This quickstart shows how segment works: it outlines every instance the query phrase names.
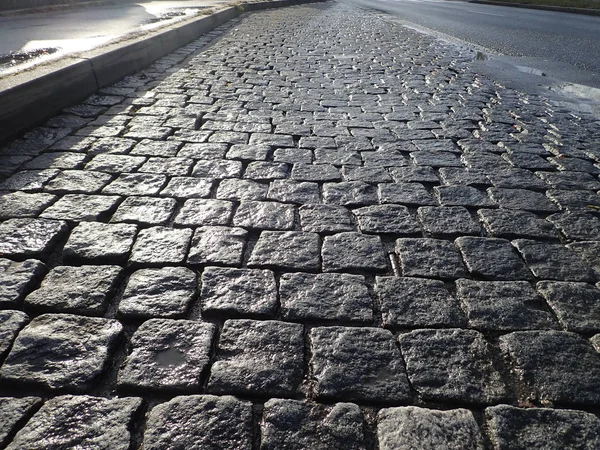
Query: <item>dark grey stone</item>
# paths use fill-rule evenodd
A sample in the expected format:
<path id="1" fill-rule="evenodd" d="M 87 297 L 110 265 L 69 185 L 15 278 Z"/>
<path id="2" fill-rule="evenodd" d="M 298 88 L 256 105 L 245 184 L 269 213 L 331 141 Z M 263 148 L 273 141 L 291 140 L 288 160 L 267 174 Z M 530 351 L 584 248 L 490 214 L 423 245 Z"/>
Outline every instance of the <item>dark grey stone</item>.
<path id="1" fill-rule="evenodd" d="M 506 331 L 557 328 L 557 324 L 551 313 L 544 308 L 543 300 L 539 297 L 529 283 L 525 281 L 478 281 L 462 279 L 456 281 L 457 295 L 462 302 L 467 314 L 470 327 L 486 331 Z"/>
<path id="2" fill-rule="evenodd" d="M 13 310 L 0 310 L 0 362 L 2 361 L 10 349 L 18 333 L 25 325 L 29 321 L 29 317 L 24 312 Z M 2 434 L 0 426 L 0 436 Z"/>
<path id="3" fill-rule="evenodd" d="M 537 278 L 544 279 L 570 281 L 595 281 L 597 277 L 591 269 L 575 254 L 569 251 L 566 247 L 561 244 L 553 244 L 530 240 L 520 239 L 513 241 L 513 244 L 519 251 L 525 260 L 528 266 Z"/>
<path id="4" fill-rule="evenodd" d="M 223 394 L 228 393 L 265 396 L 288 396 L 296 394 L 303 377 L 304 347 L 302 325 L 273 321 L 257 321 L 242 319 L 238 320 L 226 320 L 218 344 L 217 359 L 212 367 L 208 385 L 209 392 Z"/>
<path id="5" fill-rule="evenodd" d="M 211 143 L 185 143 L 182 148 L 178 151 L 177 156 L 182 157 L 186 157 L 194 159 L 211 160 L 218 160 L 224 158 L 226 152 L 228 148 L 227 144 Z"/>
<path id="6" fill-rule="evenodd" d="M 323 266 L 323 271 L 327 272 L 342 271 L 372 271 L 379 272 L 387 270 L 387 263 L 382 242 L 379 236 L 371 236 L 353 232 L 346 232 L 324 237 L 322 250 Z"/>
<path id="7" fill-rule="evenodd" d="M 600 218 L 593 214 L 585 212 L 573 211 L 567 211 L 548 216 L 546 220 L 550 222 L 561 231 L 564 236 L 569 240 L 592 240 L 597 239 L 600 234 Z"/>
<path id="8" fill-rule="evenodd" d="M 357 206 L 377 204 L 378 202 L 376 190 L 374 186 L 360 181 L 348 181 L 350 182 L 330 183 L 323 184 L 323 198 L 325 203 L 341 206 Z"/>
<path id="9" fill-rule="evenodd" d="M 466 169 L 451 167 L 439 169 L 439 173 L 442 180 L 445 185 L 489 186 L 492 183 L 483 171 L 474 169 Z"/>
<path id="10" fill-rule="evenodd" d="M 395 182 L 404 183 L 412 182 L 421 183 L 439 183 L 439 180 L 433 168 L 422 166 L 408 166 L 406 167 L 390 167 L 389 170 Z"/>
<path id="11" fill-rule="evenodd" d="M 187 199 L 190 198 L 205 198 L 209 196 L 213 184 L 211 180 L 191 177 L 172 177 L 166 187 L 161 190 L 160 195 L 164 197 L 170 197 Z"/>
<path id="12" fill-rule="evenodd" d="M 471 235 L 480 233 L 480 227 L 472 218 L 467 209 L 461 206 L 449 207 L 440 207 L 424 206 L 417 209 L 418 216 L 426 233 L 434 237 L 451 237 L 459 235 Z"/>
<path id="13" fill-rule="evenodd" d="M 66 193 L 79 193 L 92 194 L 98 192 L 112 180 L 112 176 L 110 174 L 85 170 L 64 170 L 46 184 L 43 190 L 57 194 Z"/>
<path id="14" fill-rule="evenodd" d="M 360 275 L 340 274 L 333 273 L 325 274 L 292 273 L 294 274 L 283 274 L 280 279 L 280 290 L 281 314 L 285 320 L 309 320 L 349 322 L 361 323 L 370 322 L 373 316 L 373 305 L 366 286 L 364 277 Z"/>
<path id="15" fill-rule="evenodd" d="M 107 399 L 101 397 L 64 395 L 48 400 L 30 420 L 25 427 L 18 432 L 7 450 L 34 450 L 42 448 L 50 450 L 56 450 L 70 448 L 83 448 L 91 450 L 128 450 L 131 445 L 131 433 L 134 417 L 140 409 L 142 404 L 142 399 L 132 397 Z"/>
<path id="16" fill-rule="evenodd" d="M 312 181 L 316 182 L 333 181 L 337 181 L 341 180 L 341 175 L 339 169 L 332 165 L 328 164 L 313 164 L 297 163 L 293 165 L 291 173 L 291 178 L 298 181 Z"/>
<path id="17" fill-rule="evenodd" d="M 590 267 L 595 271 L 598 276 L 600 276 L 600 240 L 600 235 L 595 238 L 597 240 L 591 241 L 575 242 L 565 245 L 568 249 L 576 254 Z"/>
<path id="18" fill-rule="evenodd" d="M 177 204 L 176 200 L 171 198 L 137 197 L 127 197 L 110 219 L 112 223 L 126 222 L 131 223 L 137 223 L 145 225 L 164 225 L 168 222 L 174 211 Z"/>
<path id="19" fill-rule="evenodd" d="M 167 227 L 151 227 L 140 231 L 137 237 L 128 262 L 133 265 L 150 265 L 179 264 L 184 262 L 192 235 L 193 231 L 190 229 L 175 229 Z"/>
<path id="20" fill-rule="evenodd" d="M 294 205 L 275 202 L 246 201 L 241 203 L 237 209 L 233 221 L 233 225 L 253 229 L 282 230 L 289 230 L 294 228 L 295 216 L 295 210 Z"/>
<path id="21" fill-rule="evenodd" d="M 224 160 L 207 160 L 201 159 L 195 164 L 192 174 L 194 177 L 198 177 L 210 179 L 220 179 L 240 177 L 242 172 L 242 164 L 240 161 Z"/>
<path id="22" fill-rule="evenodd" d="M 364 233 L 386 233 L 400 235 L 413 235 L 420 232 L 420 228 L 416 220 L 412 218 L 407 207 L 399 205 L 389 205 L 376 205 L 355 209 L 353 213 L 357 220 L 360 230 Z"/>
<path id="23" fill-rule="evenodd" d="M 340 166 L 345 165 L 358 166 L 362 165 L 362 160 L 360 154 L 356 151 L 351 151 L 341 148 L 316 148 L 314 152 L 315 154 L 315 162 L 319 164 L 325 163 Z"/>
<path id="24" fill-rule="evenodd" d="M 40 385 L 51 390 L 61 390 L 84 391 L 90 388 L 94 381 L 103 373 L 123 326 L 116 320 L 86 317 L 66 314 L 44 314 L 33 319 L 19 334 L 11 350 L 0 371 L 0 377 L 6 381 Z"/>
<path id="25" fill-rule="evenodd" d="M 120 388 L 126 388 L 156 391 L 198 391 L 200 387 L 200 377 L 209 364 L 211 346 L 215 329 L 214 325 L 196 321 L 164 319 L 150 319 L 142 324 L 133 335 L 131 342 L 131 352 L 128 356 L 124 366 L 119 373 L 118 384 Z"/>
<path id="26" fill-rule="evenodd" d="M 119 266 L 82 266 L 78 267 L 64 266 L 57 266 L 45 277 L 40 287 L 27 296 L 24 302 L 26 306 L 39 311 L 59 312 L 97 316 L 103 315 L 107 307 L 107 303 L 112 297 L 120 281 L 122 270 Z"/>
<path id="27" fill-rule="evenodd" d="M 244 173 L 244 178 L 259 181 L 268 181 L 278 179 L 285 179 L 288 175 L 289 169 L 287 164 L 281 163 L 275 163 L 259 161 L 249 163 Z"/>
<path id="28" fill-rule="evenodd" d="M 410 390 L 400 354 L 391 331 L 375 328 L 320 327 L 311 329 L 310 337 L 312 356 L 310 364 L 316 381 L 315 391 L 318 398 L 374 402 L 392 404 L 410 402 Z"/>
<path id="29" fill-rule="evenodd" d="M 266 145 L 255 145 L 233 144 L 226 154 L 226 159 L 235 159 L 245 161 L 262 161 L 266 160 L 270 151 L 270 146 Z"/>
<path id="30" fill-rule="evenodd" d="M 252 447 L 252 403 L 239 400 L 231 396 L 195 395 L 177 397 L 156 406 L 149 413 L 143 440 L 143 448 L 147 450 L 167 450 L 184 449 L 207 450 L 217 449 L 224 450 L 233 450 L 248 449 Z"/>
<path id="31" fill-rule="evenodd" d="M 526 210 L 536 212 L 554 212 L 558 209 L 546 196 L 538 192 L 524 189 L 489 188 L 487 191 L 492 199 L 501 207 L 507 209 Z"/>
<path id="32" fill-rule="evenodd" d="M 434 186 L 434 192 L 441 206 L 452 206 L 481 207 L 491 206 L 495 204 L 488 197 L 485 192 L 479 190 L 471 186 L 455 185 L 449 186 Z"/>
<path id="33" fill-rule="evenodd" d="M 293 400 L 277 399 L 271 399 L 265 402 L 261 424 L 261 450 L 279 450 L 284 448 L 288 450 L 365 450 L 365 443 L 363 425 L 363 414 L 357 405 L 350 403 L 339 403 L 329 406 Z"/>
<path id="34" fill-rule="evenodd" d="M 530 280 L 534 278 L 531 273 L 527 268 L 508 240 L 496 238 L 470 237 L 459 237 L 455 242 L 460 251 L 468 269 L 473 275 L 491 280 Z"/>
<path id="35" fill-rule="evenodd" d="M 264 200 L 267 196 L 268 185 L 255 182 L 256 181 L 250 180 L 233 178 L 229 179 L 221 180 L 216 192 L 216 198 L 227 200 L 236 200 L 240 201 L 249 200 Z"/>
<path id="36" fill-rule="evenodd" d="M 582 190 L 586 189 L 593 190 L 600 190 L 600 181 L 592 175 L 584 172 L 536 172 L 537 175 L 556 189 L 577 190 Z"/>
<path id="37" fill-rule="evenodd" d="M 273 272 L 268 270 L 206 267 L 202 275 L 202 282 L 201 297 L 203 313 L 223 314 L 228 316 L 247 317 L 258 316 L 256 317 L 273 316 L 277 305 L 277 288 Z"/>
<path id="38" fill-rule="evenodd" d="M 87 221 L 96 221 L 106 216 L 115 209 L 122 197 L 117 196 L 97 195 L 75 194 L 66 194 L 55 203 L 44 211 L 40 217 L 50 219 L 54 219 L 78 222 Z"/>
<path id="39" fill-rule="evenodd" d="M 44 264 L 36 260 L 26 260 L 22 262 L 15 262 L 8 259 L 0 258 L 0 305 L 7 306 L 15 306 L 19 304 L 23 297 L 39 283 L 39 281 L 48 270 Z"/>
<path id="40" fill-rule="evenodd" d="M 0 446 L 5 449 L 10 441 L 11 435 L 18 430 L 23 423 L 27 420 L 32 413 L 41 403 L 41 399 L 37 397 L 24 397 L 20 398 L 8 397 L 2 397 L 0 400 Z"/>
<path id="41" fill-rule="evenodd" d="M 267 197 L 272 200 L 297 204 L 316 203 L 320 203 L 319 185 L 317 183 L 309 182 L 297 182 L 299 181 L 284 179 L 286 180 L 275 180 L 270 183 Z"/>
<path id="42" fill-rule="evenodd" d="M 176 156 L 178 151 L 182 146 L 182 142 L 168 141 L 157 141 L 146 139 L 140 142 L 130 151 L 130 155 L 156 156 L 169 157 Z"/>
<path id="43" fill-rule="evenodd" d="M 312 163 L 312 153 L 310 150 L 301 148 L 281 148 L 275 150 L 273 156 L 274 162 L 291 163 L 289 164 L 300 163 Z"/>
<path id="44" fill-rule="evenodd" d="M 481 209 L 477 212 L 481 220 L 489 234 L 494 237 L 510 238 L 521 237 L 529 238 L 554 239 L 558 238 L 557 230 L 547 221 L 530 212 L 514 210 L 494 209 Z"/>
<path id="45" fill-rule="evenodd" d="M 153 173 L 162 174 L 170 176 L 188 176 L 195 161 L 189 158 L 175 157 L 166 158 L 160 157 L 150 157 L 138 171 L 142 173 Z"/>
<path id="46" fill-rule="evenodd" d="M 522 385 L 522 396 L 545 403 L 597 405 L 600 400 L 600 356 L 590 342 L 571 332 L 553 331 L 521 331 L 508 334 L 500 337 L 500 346 L 512 363 L 513 371 Z"/>
<path id="47" fill-rule="evenodd" d="M 67 233 L 68 229 L 65 222 L 45 219 L 32 219 L 24 218 L 22 219 L 10 219 L 5 221 L 0 224 L 0 256 L 20 258 L 39 257 L 45 257 L 50 253 L 58 241 Z"/>
<path id="48" fill-rule="evenodd" d="M 414 277 L 436 278 L 449 279 L 460 278 L 466 274 L 460 255 L 458 251 L 451 241 L 423 238 L 403 238 L 396 240 L 396 251 L 400 259 L 404 276 Z"/>
<path id="49" fill-rule="evenodd" d="M 88 262 L 107 262 L 124 263 L 127 259 L 137 231 L 137 226 L 129 224 L 107 224 L 95 222 L 83 222 L 74 228 L 63 250 L 63 255 L 66 260 L 82 260 Z"/>
<path id="50" fill-rule="evenodd" d="M 466 325 L 466 320 L 457 300 L 450 295 L 442 281 L 404 277 L 400 278 L 394 277 L 377 277 L 375 289 L 379 300 L 384 327 L 392 329 L 422 327 L 459 327 Z"/>
<path id="51" fill-rule="evenodd" d="M 215 227 L 203 227 L 197 228 L 193 236 L 187 260 L 188 264 L 209 264 L 240 265 L 247 239 L 248 233 L 245 229 L 214 226 Z"/>
<path id="52" fill-rule="evenodd" d="M 112 173 L 134 172 L 146 162 L 146 158 L 142 156 L 119 155 L 111 154 L 100 154 L 93 157 L 91 161 L 86 164 L 85 170 Z"/>
<path id="53" fill-rule="evenodd" d="M 483 450 L 484 446 L 481 432 L 472 412 L 466 409 L 455 409 L 444 411 L 439 411 L 411 406 L 390 408 L 380 410 L 377 417 L 377 434 L 380 450 L 444 449 L 451 450 Z"/>
<path id="54" fill-rule="evenodd" d="M 187 199 L 183 206 L 174 219 L 174 224 L 182 226 L 220 226 L 229 225 L 233 212 L 233 203 L 225 200 L 205 199 Z"/>
<path id="55" fill-rule="evenodd" d="M 472 330 L 453 329 L 437 330 L 418 330 L 400 335 L 399 340 L 411 384 L 424 400 L 447 402 L 457 402 L 473 404 L 492 404 L 507 399 L 507 390 L 493 357 L 493 349 L 480 333 Z"/>
<path id="56" fill-rule="evenodd" d="M 354 231 L 355 228 L 352 222 L 349 210 L 345 207 L 341 206 L 318 204 L 308 204 L 300 207 L 299 210 L 301 226 L 303 231 L 321 233 L 332 233 L 348 231 Z"/>
<path id="57" fill-rule="evenodd" d="M 22 165 L 22 169 L 50 169 L 54 168 L 59 169 L 75 169 L 80 168 L 86 157 L 85 154 L 74 152 L 47 152 Z"/>
<path id="58" fill-rule="evenodd" d="M 497 188 L 522 189 L 541 190 L 545 190 L 548 186 L 530 171 L 525 169 L 508 169 L 500 168 L 495 170 L 493 169 L 486 171 L 488 177 Z"/>
<path id="59" fill-rule="evenodd" d="M 485 408 L 485 415 L 489 437 L 495 449 L 500 450 L 560 450 L 564 449 L 577 450 L 592 450 L 600 447 L 600 420 L 593 414 L 582 411 L 542 408 L 529 408 L 525 409 L 507 405 L 499 405 Z"/>
<path id="60" fill-rule="evenodd" d="M 312 271 L 320 269 L 320 236 L 314 233 L 298 232 L 263 231 L 260 236 L 250 256 L 248 263 L 248 267 L 274 267 L 295 270 L 304 270 Z"/>
<path id="61" fill-rule="evenodd" d="M 158 194 L 162 188 L 166 185 L 167 178 L 163 175 L 155 174 L 133 173 L 127 174 L 128 173 L 119 175 L 119 176 L 102 190 L 102 194 L 131 195 L 144 195 L 146 196 Z"/>
<path id="62" fill-rule="evenodd" d="M 43 193 L 27 193 L 18 191 L 10 193 L 8 192 L 0 193 L 0 220 L 15 218 L 36 217 L 46 208 L 55 201 L 57 197 L 51 194 Z"/>
<path id="63" fill-rule="evenodd" d="M 179 318 L 185 316 L 189 305 L 196 292 L 196 274 L 189 269 L 182 267 L 164 267 L 162 268 L 141 269 L 134 272 L 129 278 L 118 309 L 119 315 L 124 317 L 147 318 Z"/>
<path id="64" fill-rule="evenodd" d="M 546 195 L 559 206 L 561 210 L 576 211 L 584 211 L 597 210 L 600 206 L 600 195 L 587 190 L 549 190 Z"/>
<path id="65" fill-rule="evenodd" d="M 404 183 L 399 182 L 395 183 L 383 183 L 378 185 L 378 190 L 379 198 L 381 203 L 388 203 L 412 205 L 424 206 L 425 205 L 436 205 L 436 203 L 432 196 L 422 184 L 418 183 Z"/>
<path id="66" fill-rule="evenodd" d="M 537 284 L 537 289 L 546 300 L 556 315 L 560 323 L 566 330 L 581 333 L 600 332 L 600 290 L 586 283 L 542 281 Z"/>
<path id="67" fill-rule="evenodd" d="M 344 166 L 342 172 L 345 181 L 360 181 L 372 184 L 392 182 L 392 178 L 389 173 L 385 168 L 373 166 L 360 167 L 350 166 Z"/>
<path id="68" fill-rule="evenodd" d="M 47 182 L 58 174 L 60 170 L 54 169 L 49 169 L 47 170 L 37 170 L 19 171 L 8 178 L 0 182 L 0 191 L 24 191 L 24 192 L 41 190 Z"/>

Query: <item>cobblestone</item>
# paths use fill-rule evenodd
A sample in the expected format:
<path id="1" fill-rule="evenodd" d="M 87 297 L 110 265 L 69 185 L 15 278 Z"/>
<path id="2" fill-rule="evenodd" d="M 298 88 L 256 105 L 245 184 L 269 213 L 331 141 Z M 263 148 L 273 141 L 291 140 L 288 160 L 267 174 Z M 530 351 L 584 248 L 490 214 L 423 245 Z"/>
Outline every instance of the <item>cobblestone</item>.
<path id="1" fill-rule="evenodd" d="M 48 270 L 46 266 L 39 261 L 31 259 L 20 262 L 15 262 L 4 258 L 0 258 L 0 306 L 14 307 L 20 304 L 25 295 L 35 287 Z"/>

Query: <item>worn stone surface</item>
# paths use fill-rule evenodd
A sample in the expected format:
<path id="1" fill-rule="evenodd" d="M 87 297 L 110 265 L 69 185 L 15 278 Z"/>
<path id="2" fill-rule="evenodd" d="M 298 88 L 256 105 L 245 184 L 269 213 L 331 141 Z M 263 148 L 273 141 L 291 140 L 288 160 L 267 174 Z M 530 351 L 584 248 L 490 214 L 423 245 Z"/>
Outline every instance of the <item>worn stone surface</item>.
<path id="1" fill-rule="evenodd" d="M 112 180 L 112 176 L 107 173 L 82 170 L 64 170 L 46 184 L 44 190 L 55 194 L 76 193 L 83 193 L 90 194 L 97 193 Z"/>
<path id="2" fill-rule="evenodd" d="M 123 222 L 136 223 L 144 225 L 164 225 L 168 222 L 176 207 L 176 200 L 169 198 L 139 197 L 128 197 L 118 208 L 111 218 L 111 222 L 116 223 Z"/>
<path id="3" fill-rule="evenodd" d="M 66 314 L 44 314 L 33 319 L 19 334 L 8 356 L 0 370 L 0 377 L 7 382 L 17 383 L 36 384 L 52 390 L 84 391 L 90 388 L 97 377 L 103 372 L 122 329 L 122 325 L 115 320 L 78 316 Z"/>
<path id="4" fill-rule="evenodd" d="M 351 322 L 368 322 L 372 320 L 373 312 L 372 301 L 368 292 L 364 277 L 359 275 L 329 273 L 325 274 L 291 273 L 281 275 L 279 292 L 281 305 L 281 314 L 287 320 L 309 320 Z"/>
<path id="5" fill-rule="evenodd" d="M 348 209 L 342 206 L 338 206 L 321 204 L 308 204 L 300 207 L 299 212 L 302 230 L 307 232 L 324 233 L 332 233 L 350 231 L 354 231 L 355 229 Z"/>
<path id="6" fill-rule="evenodd" d="M 184 262 L 192 235 L 193 231 L 190 229 L 175 229 L 167 227 L 151 227 L 140 231 L 133 246 L 129 260 L 129 263 L 133 265 L 150 265 L 179 264 Z"/>
<path id="7" fill-rule="evenodd" d="M 35 217 L 56 200 L 56 196 L 45 193 L 29 193 L 17 191 L 18 192 L 12 192 L 0 193 L 0 220 L 15 218 Z"/>
<path id="8" fill-rule="evenodd" d="M 303 356 L 304 352 L 303 329 L 302 325 L 273 321 L 259 321 L 241 319 L 226 321 L 218 343 L 217 358 L 212 367 L 208 385 L 208 392 L 223 394 L 240 394 L 266 396 L 288 396 L 296 394 L 303 375 Z"/>
<path id="9" fill-rule="evenodd" d="M 379 198 L 381 203 L 388 203 L 408 205 L 416 205 L 420 206 L 429 205 L 435 205 L 436 203 L 432 196 L 422 184 L 418 183 L 407 183 L 397 182 L 395 183 L 382 183 L 378 185 L 378 190 Z"/>
<path id="10" fill-rule="evenodd" d="M 484 409 L 491 442 L 499 450 L 533 450 L 560 449 L 589 450 L 600 446 L 600 420 L 593 414 L 587 412 L 564 409 L 534 408 L 525 409 L 507 405 L 499 405 Z"/>
<path id="11" fill-rule="evenodd" d="M 250 256 L 248 263 L 249 267 L 275 267 L 294 270 L 318 270 L 320 267 L 320 240 L 318 235 L 314 233 L 295 232 L 263 231 L 260 236 Z"/>
<path id="12" fill-rule="evenodd" d="M 426 233 L 433 237 L 450 237 L 460 235 L 476 235 L 480 233 L 480 227 L 472 218 L 467 209 L 461 206 L 449 207 L 437 207 L 425 206 L 417 209 L 418 217 Z"/>
<path id="13" fill-rule="evenodd" d="M 16 262 L 4 258 L 0 258 L 0 305 L 7 306 L 14 306 L 20 303 L 24 296 L 36 286 L 48 269 L 42 262 L 36 260 L 30 259 L 20 262 Z"/>
<path id="14" fill-rule="evenodd" d="M 282 202 L 301 204 L 308 203 L 320 203 L 319 184 L 312 182 L 299 182 L 299 181 L 284 179 L 286 180 L 275 180 L 270 183 L 267 195 L 269 199 Z"/>
<path id="15" fill-rule="evenodd" d="M 124 367 L 119 372 L 118 384 L 120 388 L 125 389 L 156 391 L 186 391 L 191 392 L 198 391 L 200 387 L 200 377 L 207 368 L 209 361 L 209 354 L 215 329 L 214 325 L 195 321 L 166 319 L 150 319 L 142 324 L 133 335 L 131 342 L 131 352 L 127 357 Z"/>
<path id="16" fill-rule="evenodd" d="M 517 248 L 523 257 L 527 265 L 536 277 L 543 279 L 571 281 L 595 281 L 597 277 L 589 266 L 588 266 L 574 253 L 570 251 L 564 246 L 560 244 L 552 244 L 536 241 L 523 239 L 513 240 L 513 245 Z"/>
<path id="17" fill-rule="evenodd" d="M 12 433 L 19 429 L 19 425 L 25 422 L 42 401 L 39 397 L 29 397 L 16 398 L 14 397 L 4 397 L 0 398 L 0 445 L 4 448 L 8 445 Z"/>
<path id="18" fill-rule="evenodd" d="M 365 440 L 363 428 L 363 414 L 357 405 L 350 403 L 337 403 L 331 406 L 307 403 L 295 400 L 271 399 L 265 403 L 261 425 L 261 450 L 276 450 L 284 448 L 291 450 L 303 450 L 308 448 L 316 450 L 365 450 Z"/>
<path id="19" fill-rule="evenodd" d="M 212 180 L 180 176 L 182 177 L 172 177 L 166 186 L 161 190 L 160 195 L 165 197 L 184 198 L 197 198 L 195 197 L 205 198 L 209 196 L 213 184 Z"/>
<path id="20" fill-rule="evenodd" d="M 587 265 L 595 271 L 597 277 L 600 277 L 600 240 L 600 236 L 597 236 L 594 241 L 573 242 L 566 245 L 567 249 L 579 256 Z"/>
<path id="21" fill-rule="evenodd" d="M 233 218 L 233 225 L 253 229 L 282 230 L 289 230 L 294 228 L 295 216 L 295 210 L 294 205 L 275 202 L 247 201 L 239 205 Z"/>
<path id="22" fill-rule="evenodd" d="M 190 199 L 185 201 L 183 206 L 174 219 L 174 224 L 182 226 L 222 226 L 229 225 L 233 212 L 233 203 L 225 200 L 205 199 Z"/>
<path id="23" fill-rule="evenodd" d="M 58 266 L 51 270 L 42 282 L 40 287 L 25 298 L 25 305 L 35 310 L 49 312 L 59 312 L 98 316 L 103 315 L 121 279 L 122 269 L 118 266 L 96 266 L 86 265 L 81 267 L 65 266 Z"/>
<path id="24" fill-rule="evenodd" d="M 322 252 L 323 264 L 323 271 L 327 272 L 338 271 L 370 271 L 381 272 L 387 270 L 387 265 L 381 240 L 378 236 L 371 236 L 353 232 L 346 232 L 324 237 Z"/>
<path id="25" fill-rule="evenodd" d="M 110 263 L 122 263 L 126 261 L 133 244 L 135 236 L 137 232 L 137 226 L 132 224 L 107 224 L 96 222 L 83 222 L 74 228 L 63 250 L 63 254 L 66 260 L 81 261 L 97 263 L 103 262 Z"/>
<path id="26" fill-rule="evenodd" d="M 38 257 L 45 257 L 51 252 L 58 240 L 65 236 L 67 232 L 67 227 L 65 222 L 45 219 L 24 219 L 10 219 L 0 223 L 0 256 L 21 258 Z"/>
<path id="27" fill-rule="evenodd" d="M 590 240 L 597 239 L 600 234 L 600 218 L 590 213 L 577 211 L 566 211 L 548 216 L 546 220 L 550 222 L 561 231 L 564 236 L 569 240 Z"/>
<path id="28" fill-rule="evenodd" d="M 537 290 L 545 299 L 552 309 L 561 324 L 566 330 L 581 333 L 600 332 L 600 290 L 586 283 L 542 281 L 536 284 Z"/>
<path id="29" fill-rule="evenodd" d="M 331 183 L 325 183 L 323 186 L 323 199 L 325 203 L 340 206 L 355 206 L 372 205 L 378 203 L 377 193 L 375 187 L 367 183 L 360 181 L 347 181 L 349 182 Z"/>
<path id="30" fill-rule="evenodd" d="M 545 307 L 542 300 L 527 281 L 477 281 L 465 279 L 456 280 L 457 294 L 466 311 L 470 327 L 486 331 L 504 331 L 557 328 L 557 324 L 552 315 Z"/>
<path id="31" fill-rule="evenodd" d="M 188 264 L 209 264 L 240 265 L 247 239 L 248 232 L 240 228 L 233 228 L 214 226 L 206 226 L 197 228 L 192 239 L 187 260 Z"/>
<path id="32" fill-rule="evenodd" d="M 225 450 L 235 450 L 245 448 L 251 448 L 252 436 L 252 403 L 240 400 L 231 396 L 191 395 L 177 397 L 156 406 L 149 412 L 147 424 L 143 439 L 143 448 L 150 450 L 184 448 L 206 450 L 217 448 Z"/>
<path id="33" fill-rule="evenodd" d="M 422 238 L 403 238 L 396 241 L 396 251 L 400 259 L 404 276 L 415 277 L 435 278 L 450 279 L 462 277 L 466 274 L 464 266 L 461 259 L 460 254 L 452 242 L 443 240 Z"/>
<path id="34" fill-rule="evenodd" d="M 92 450 L 126 450 L 130 448 L 131 442 L 131 426 L 135 414 L 141 408 L 142 399 L 132 397 L 108 399 L 99 397 L 65 395 L 48 400 L 31 419 L 24 428 L 19 431 L 12 442 L 7 448 L 13 450 L 30 450 L 42 448 L 54 449 L 65 448 L 84 448 Z"/>
<path id="35" fill-rule="evenodd" d="M 420 228 L 416 220 L 412 218 L 406 206 L 396 205 L 386 204 L 388 205 L 376 205 L 355 209 L 352 212 L 356 218 L 360 229 L 363 233 L 370 233 L 404 235 L 413 235 L 420 232 Z"/>
<path id="36" fill-rule="evenodd" d="M 441 402 L 456 402 L 474 404 L 493 404 L 506 399 L 508 395 L 506 386 L 498 370 L 496 362 L 493 357 L 494 350 L 481 334 L 475 331 L 458 329 L 446 329 L 444 330 L 418 330 L 400 335 L 399 340 L 402 354 L 406 363 L 407 371 L 411 384 L 423 399 Z"/>
<path id="37" fill-rule="evenodd" d="M 29 317 L 23 312 L 15 310 L 0 310 L 0 361 L 2 361 L 10 349 L 17 334 L 25 325 L 29 321 Z"/>
<path id="38" fill-rule="evenodd" d="M 466 409 L 456 409 L 445 411 L 439 411 L 411 406 L 390 408 L 380 410 L 377 417 L 377 434 L 380 450 L 438 449 L 442 448 L 450 450 L 484 450 L 482 434 L 472 412 Z"/>
<path id="39" fill-rule="evenodd" d="M 257 317 L 274 316 L 277 305 L 277 288 L 273 272 L 269 270 L 207 267 L 202 274 L 202 287 L 201 292 L 202 312 L 209 314 L 220 314 L 229 317 L 233 316 L 242 317 Z"/>
<path id="40" fill-rule="evenodd" d="M 395 404 L 407 402 L 410 398 L 410 392 L 408 382 L 399 351 L 395 343 L 393 335 L 389 331 L 375 328 L 352 328 L 335 326 L 313 328 L 310 332 L 310 338 L 312 355 L 311 364 L 313 375 L 316 381 L 315 391 L 318 398 L 329 399 L 340 399 Z"/>
<path id="41" fill-rule="evenodd" d="M 54 219 L 79 222 L 86 221 L 94 221 L 105 218 L 114 210 L 121 199 L 119 196 L 97 195 L 75 194 L 66 194 L 50 207 L 44 210 L 40 217 L 50 219 Z"/>
<path id="42" fill-rule="evenodd" d="M 557 207 L 544 194 L 530 190 L 523 189 L 489 188 L 488 192 L 492 200 L 498 203 L 500 207 L 507 209 L 524 210 L 535 212 L 553 212 L 557 211 Z"/>
<path id="43" fill-rule="evenodd" d="M 521 331 L 508 334 L 500 337 L 500 346 L 510 359 L 515 372 L 525 389 L 524 395 L 528 395 L 532 398 L 544 403 L 597 405 L 600 398 L 600 356 L 589 342 L 578 335 L 570 332 L 552 331 Z"/>
<path id="44" fill-rule="evenodd" d="M 189 269 L 181 267 L 165 267 L 136 270 L 128 279 L 118 310 L 119 315 L 124 317 L 147 318 L 161 317 L 166 318 L 177 318 L 182 317 L 186 314 L 188 307 L 196 292 L 196 274 Z"/>
<path id="45" fill-rule="evenodd" d="M 557 229 L 547 221 L 532 213 L 525 211 L 498 209 L 479 209 L 478 214 L 487 231 L 492 237 L 507 238 L 523 237 L 535 239 L 558 239 Z"/>
<path id="46" fill-rule="evenodd" d="M 392 277 L 377 277 L 375 289 L 380 303 L 383 324 L 386 328 L 445 327 L 459 327 L 465 325 L 465 318 L 457 300 L 451 296 L 442 281 L 404 277 L 400 278 Z"/>

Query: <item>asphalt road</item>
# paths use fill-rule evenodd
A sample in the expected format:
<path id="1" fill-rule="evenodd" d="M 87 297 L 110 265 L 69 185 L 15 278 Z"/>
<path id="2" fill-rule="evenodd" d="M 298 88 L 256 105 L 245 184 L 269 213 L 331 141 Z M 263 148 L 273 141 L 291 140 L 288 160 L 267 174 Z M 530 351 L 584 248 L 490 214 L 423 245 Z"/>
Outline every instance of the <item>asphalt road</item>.
<path id="1" fill-rule="evenodd" d="M 564 81 L 600 88 L 600 17 L 508 7 L 439 0 L 345 0 L 352 3 L 370 6 L 395 15 L 399 18 L 408 22 L 485 48 L 489 53 L 501 55 L 503 61 L 539 70 L 551 77 Z"/>

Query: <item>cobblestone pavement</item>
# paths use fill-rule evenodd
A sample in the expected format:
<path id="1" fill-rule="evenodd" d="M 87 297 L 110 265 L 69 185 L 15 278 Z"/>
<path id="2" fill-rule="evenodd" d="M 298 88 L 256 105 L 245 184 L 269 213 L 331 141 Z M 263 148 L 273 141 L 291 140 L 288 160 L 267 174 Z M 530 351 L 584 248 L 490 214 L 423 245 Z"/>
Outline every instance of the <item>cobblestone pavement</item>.
<path id="1" fill-rule="evenodd" d="M 331 2 L 248 14 L 74 106 L 3 148 L 0 205 L 0 447 L 11 449 L 450 449 L 600 449 L 600 203 L 600 125 L 591 118 L 577 117 L 539 98 L 504 88 L 470 70 L 473 53 L 404 28 L 389 17 Z"/>

